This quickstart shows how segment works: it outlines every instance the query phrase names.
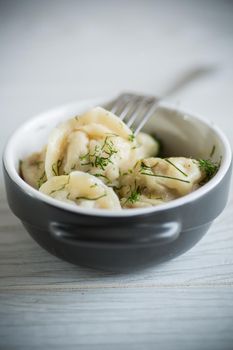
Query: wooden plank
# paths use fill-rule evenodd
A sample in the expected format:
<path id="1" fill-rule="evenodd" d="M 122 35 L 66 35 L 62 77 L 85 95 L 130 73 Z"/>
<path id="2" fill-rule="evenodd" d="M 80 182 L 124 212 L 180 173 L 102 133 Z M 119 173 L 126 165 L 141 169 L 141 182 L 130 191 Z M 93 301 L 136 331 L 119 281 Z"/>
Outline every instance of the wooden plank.
<path id="1" fill-rule="evenodd" d="M 0 336 L 2 349 L 32 349 L 58 348 L 70 349 L 76 346 L 93 349 L 116 349 L 124 346 L 124 349 L 175 349 L 214 349 L 218 350 L 230 349 L 233 342 L 232 324 L 233 320 L 233 306 L 232 289 L 227 287 L 172 288 L 142 288 L 124 289 L 108 289 L 102 288 L 94 290 L 83 289 L 75 292 L 71 291 L 62 292 L 58 291 L 37 291 L 36 295 L 33 291 L 1 293 L 0 328 Z"/>

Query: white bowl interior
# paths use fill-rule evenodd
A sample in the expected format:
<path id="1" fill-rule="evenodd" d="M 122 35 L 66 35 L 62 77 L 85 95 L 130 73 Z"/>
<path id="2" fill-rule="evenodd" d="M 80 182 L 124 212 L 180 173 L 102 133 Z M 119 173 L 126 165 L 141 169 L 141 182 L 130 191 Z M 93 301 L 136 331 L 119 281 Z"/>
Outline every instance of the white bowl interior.
<path id="1" fill-rule="evenodd" d="M 144 131 L 153 135 L 157 135 L 162 142 L 166 156 L 182 156 L 209 159 L 214 146 L 215 150 L 212 158 L 215 162 L 221 160 L 221 167 L 216 176 L 206 185 L 191 194 L 166 204 L 166 206 L 172 206 L 174 201 L 177 203 L 193 197 L 197 194 L 201 195 L 204 187 L 207 191 L 212 181 L 212 187 L 216 181 L 220 181 L 220 177 L 224 175 L 231 162 L 231 152 L 229 144 L 227 140 L 220 130 L 212 123 L 206 121 L 199 117 L 195 117 L 180 111 L 167 107 L 161 107 L 145 126 Z M 38 151 L 46 144 L 49 134 L 54 127 L 62 121 L 75 116 L 96 105 L 102 105 L 101 101 L 97 100 L 79 102 L 61 107 L 44 113 L 37 117 L 30 120 L 14 133 L 7 145 L 4 157 L 4 162 L 11 177 L 20 185 L 26 189 L 44 200 L 49 201 L 56 205 L 61 206 L 61 203 L 38 192 L 22 181 L 18 174 L 19 161 L 33 152 Z M 131 215 L 135 212 L 158 210 L 159 207 L 137 209 L 124 211 Z M 80 211 L 80 208 L 73 206 L 72 210 Z M 99 211 L 106 214 L 106 210 L 95 210 L 95 213 Z M 63 204 L 70 209 L 71 205 Z"/>

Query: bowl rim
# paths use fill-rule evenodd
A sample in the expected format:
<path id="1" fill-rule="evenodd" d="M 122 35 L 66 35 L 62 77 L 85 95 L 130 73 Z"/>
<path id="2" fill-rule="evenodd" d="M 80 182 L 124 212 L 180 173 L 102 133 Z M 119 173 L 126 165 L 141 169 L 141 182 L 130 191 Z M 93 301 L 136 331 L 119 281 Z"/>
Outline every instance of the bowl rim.
<path id="1" fill-rule="evenodd" d="M 34 125 L 35 122 L 46 119 L 59 113 L 67 111 L 71 109 L 80 108 L 82 104 L 92 106 L 102 103 L 108 99 L 104 98 L 88 99 L 80 100 L 59 106 L 38 114 L 28 120 L 15 130 L 9 138 L 5 146 L 3 154 L 3 165 L 11 180 L 30 196 L 45 203 L 73 213 L 90 216 L 109 217 L 131 217 L 150 214 L 176 208 L 199 199 L 219 184 L 227 172 L 231 165 L 232 157 L 231 147 L 227 138 L 223 132 L 214 122 L 210 121 L 195 113 L 194 114 L 175 107 L 172 103 L 162 103 L 160 106 L 164 109 L 190 117 L 199 121 L 214 131 L 217 136 L 221 141 L 224 147 L 225 152 L 219 169 L 217 173 L 208 183 L 196 190 L 184 196 L 166 203 L 161 204 L 157 206 L 119 210 L 115 210 L 92 208 L 84 208 L 60 201 L 46 195 L 33 188 L 22 179 L 18 173 L 14 165 L 13 154 L 11 150 L 14 144 L 14 140 L 24 129 Z"/>

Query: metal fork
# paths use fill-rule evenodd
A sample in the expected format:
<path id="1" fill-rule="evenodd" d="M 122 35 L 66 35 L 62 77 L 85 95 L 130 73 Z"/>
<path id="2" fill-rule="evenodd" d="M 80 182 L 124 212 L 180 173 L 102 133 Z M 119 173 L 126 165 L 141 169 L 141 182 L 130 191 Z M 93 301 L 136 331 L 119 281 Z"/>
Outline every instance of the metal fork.
<path id="1" fill-rule="evenodd" d="M 141 95 L 132 93 L 123 93 L 113 100 L 103 106 L 119 117 L 123 121 L 133 130 L 135 135 L 140 131 L 148 120 L 153 116 L 163 100 L 167 97 L 180 90 L 194 80 L 207 73 L 213 71 L 213 66 L 201 66 L 203 67 L 198 67 L 186 73 L 171 86 L 163 96 L 159 98 L 152 96 Z"/>

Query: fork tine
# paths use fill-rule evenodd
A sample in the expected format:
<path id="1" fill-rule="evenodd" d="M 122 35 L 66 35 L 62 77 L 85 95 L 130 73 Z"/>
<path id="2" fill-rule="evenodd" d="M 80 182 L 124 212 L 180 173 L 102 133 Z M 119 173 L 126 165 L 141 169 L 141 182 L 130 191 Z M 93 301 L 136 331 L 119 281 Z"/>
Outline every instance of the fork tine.
<path id="1" fill-rule="evenodd" d="M 139 123 L 134 132 L 135 135 L 139 134 L 138 133 L 143 127 L 148 120 L 155 112 L 159 106 L 159 100 L 156 100 L 156 98 L 152 104 L 149 109 L 143 117 L 141 121 Z"/>
<path id="2" fill-rule="evenodd" d="M 123 121 L 126 117 L 131 118 L 131 115 L 135 112 L 140 101 L 140 97 L 136 95 L 135 95 L 131 97 L 125 107 L 119 115 L 118 115 L 121 120 Z M 128 122 L 127 123 L 128 125 Z"/>
<path id="3" fill-rule="evenodd" d="M 129 94 L 124 93 L 120 95 L 116 98 L 117 99 L 113 101 L 113 105 L 112 105 L 110 110 L 111 110 L 112 113 L 117 114 L 117 112 L 123 110 L 128 102 L 129 98 Z"/>
<path id="4" fill-rule="evenodd" d="M 125 122 L 130 129 L 135 122 L 134 132 L 135 136 L 140 131 L 147 121 L 157 109 L 159 103 L 159 99 L 149 96 L 140 95 L 129 93 L 123 93 L 117 97 L 117 98 L 105 105 L 111 112 L 117 115 L 120 119 L 125 121 Z"/>
<path id="5" fill-rule="evenodd" d="M 135 120 L 140 118 L 141 119 L 140 117 L 145 110 L 149 110 L 148 109 L 150 105 L 153 102 L 150 97 L 149 99 L 147 96 L 141 96 L 141 101 L 137 109 L 137 106 L 134 111 L 128 120 L 127 123 L 127 124 L 130 128 L 135 121 Z"/>

